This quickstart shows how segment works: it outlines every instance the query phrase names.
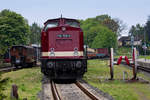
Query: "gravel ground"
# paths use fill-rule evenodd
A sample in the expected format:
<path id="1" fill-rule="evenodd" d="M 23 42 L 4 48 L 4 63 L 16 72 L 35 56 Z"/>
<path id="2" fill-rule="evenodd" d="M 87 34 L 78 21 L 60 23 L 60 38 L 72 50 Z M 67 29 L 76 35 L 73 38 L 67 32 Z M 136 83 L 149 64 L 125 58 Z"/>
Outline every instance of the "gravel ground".
<path id="1" fill-rule="evenodd" d="M 38 94 L 38 98 L 39 96 L 40 100 L 53 100 L 52 91 L 51 93 L 51 88 L 50 81 L 47 77 L 43 76 L 42 83 L 42 89 Z"/>
<path id="2" fill-rule="evenodd" d="M 61 96 L 63 100 L 91 100 L 88 96 L 81 91 L 74 83 L 69 83 L 71 84 L 58 84 L 56 85 L 60 88 L 57 90 L 61 92 Z"/>

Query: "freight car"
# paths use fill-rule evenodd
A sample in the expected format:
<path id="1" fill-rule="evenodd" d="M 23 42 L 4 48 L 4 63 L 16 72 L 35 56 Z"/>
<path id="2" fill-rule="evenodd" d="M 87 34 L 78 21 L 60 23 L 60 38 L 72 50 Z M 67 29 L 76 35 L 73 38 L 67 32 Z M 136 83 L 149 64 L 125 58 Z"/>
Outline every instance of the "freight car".
<path id="1" fill-rule="evenodd" d="M 108 48 L 93 48 L 95 49 L 91 48 L 87 48 L 87 55 L 88 59 L 92 59 L 101 58 L 109 57 L 109 52 Z"/>
<path id="2" fill-rule="evenodd" d="M 27 46 L 19 45 L 17 46 L 18 45 L 12 46 L 10 49 L 11 63 L 11 65 L 16 67 L 17 69 L 19 66 L 24 67 L 36 65 L 36 54 L 35 56 L 36 52 L 35 54 L 35 48 L 31 47 L 32 46 Z"/>
<path id="3" fill-rule="evenodd" d="M 108 48 L 97 48 L 95 49 L 96 55 L 96 57 L 99 58 L 109 57 L 109 52 Z"/>
<path id="4" fill-rule="evenodd" d="M 59 18 L 55 19 L 52 19 L 48 20 L 44 23 L 44 27 L 41 34 L 41 62 L 42 64 L 41 69 L 42 73 L 43 73 L 48 76 L 52 79 L 73 79 L 82 78 L 84 73 L 87 71 L 87 60 L 84 52 L 83 33 L 82 29 L 80 28 L 80 24 L 77 20 L 73 19 L 63 18 Z"/>
<path id="5" fill-rule="evenodd" d="M 88 59 L 92 59 L 96 58 L 96 54 L 95 49 L 89 48 L 87 48 L 87 57 Z"/>

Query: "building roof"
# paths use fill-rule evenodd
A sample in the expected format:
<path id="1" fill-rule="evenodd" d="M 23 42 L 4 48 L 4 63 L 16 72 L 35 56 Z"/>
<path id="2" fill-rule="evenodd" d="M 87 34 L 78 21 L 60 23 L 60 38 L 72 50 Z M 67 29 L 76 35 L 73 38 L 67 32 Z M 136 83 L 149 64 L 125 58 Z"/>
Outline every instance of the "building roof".
<path id="1" fill-rule="evenodd" d="M 131 41 L 131 36 L 123 36 L 117 41 Z M 134 36 L 134 41 L 140 41 L 142 39 L 135 37 Z"/>
<path id="2" fill-rule="evenodd" d="M 128 36 L 123 36 L 118 40 L 121 41 L 125 41 L 126 39 L 126 41 L 130 40 L 130 37 Z"/>

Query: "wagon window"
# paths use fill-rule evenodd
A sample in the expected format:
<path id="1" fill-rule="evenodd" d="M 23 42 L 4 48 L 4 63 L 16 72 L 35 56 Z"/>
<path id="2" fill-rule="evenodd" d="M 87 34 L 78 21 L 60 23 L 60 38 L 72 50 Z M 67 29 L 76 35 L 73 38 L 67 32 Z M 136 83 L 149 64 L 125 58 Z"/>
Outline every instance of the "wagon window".
<path id="1" fill-rule="evenodd" d="M 58 21 L 54 21 L 52 22 L 48 22 L 45 27 L 45 30 L 49 29 L 47 28 L 57 27 L 58 25 Z"/>
<path id="2" fill-rule="evenodd" d="M 66 24 L 72 27 L 77 27 L 78 28 L 79 27 L 79 23 L 75 21 L 70 20 L 66 20 Z"/>

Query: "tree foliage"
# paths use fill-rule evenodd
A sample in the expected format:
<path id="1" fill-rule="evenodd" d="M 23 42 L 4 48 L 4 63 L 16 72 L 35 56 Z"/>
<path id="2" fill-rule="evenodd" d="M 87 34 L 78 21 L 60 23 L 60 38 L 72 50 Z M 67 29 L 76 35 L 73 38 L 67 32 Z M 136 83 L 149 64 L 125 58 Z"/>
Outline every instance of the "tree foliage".
<path id="1" fill-rule="evenodd" d="M 136 26 L 132 25 L 129 31 L 129 36 L 133 35 L 136 39 L 142 39 L 143 41 L 144 37 L 144 27 L 139 24 L 134 25 Z"/>
<path id="2" fill-rule="evenodd" d="M 150 41 L 150 16 L 148 16 L 148 19 L 145 26 L 145 31 L 148 38 L 148 41 Z"/>
<path id="3" fill-rule="evenodd" d="M 107 27 L 111 30 L 113 31 L 111 32 L 116 32 L 117 33 L 119 27 L 118 23 L 114 20 L 109 18 L 110 19 L 105 19 L 102 24 Z"/>
<path id="4" fill-rule="evenodd" d="M 30 44 L 40 44 L 41 28 L 42 29 L 38 24 L 34 22 L 30 27 L 31 34 L 30 35 Z"/>
<path id="5" fill-rule="evenodd" d="M 28 38 L 30 33 L 29 26 L 27 22 L 28 21 L 23 18 L 25 17 L 23 17 L 19 14 L 18 14 L 15 12 L 5 9 L 0 12 L 0 39 L 1 37 L 0 42 L 0 54 L 6 53 L 5 52 L 6 50 L 13 45 L 23 45 L 29 43 L 29 38 Z"/>
<path id="6" fill-rule="evenodd" d="M 142 40 L 142 44 L 140 47 L 139 45 L 139 50 L 141 54 L 144 54 L 145 50 L 144 52 L 143 45 L 146 45 L 148 47 L 150 47 L 150 16 L 148 16 L 148 20 L 146 21 L 145 25 L 135 24 L 137 25 L 132 25 L 129 31 L 129 36 L 133 35 L 134 37 L 134 39 L 138 39 Z M 147 51 L 146 53 L 148 54 L 150 52 Z"/>
<path id="7" fill-rule="evenodd" d="M 111 47 L 115 48 L 117 44 L 117 40 L 116 33 L 115 35 L 112 31 L 105 27 L 102 26 L 97 28 L 99 30 L 96 37 L 95 37 L 93 42 L 92 43 L 92 48 L 111 48 Z"/>
<path id="8" fill-rule="evenodd" d="M 110 16 L 106 15 L 99 15 L 101 16 L 97 16 L 94 18 L 89 18 L 85 20 L 80 20 L 81 26 L 82 30 L 83 28 L 84 36 L 84 41 L 86 45 L 87 43 L 89 47 L 97 48 L 104 47 L 102 48 L 106 47 L 104 48 L 111 47 L 115 47 L 117 44 L 116 40 L 120 33 L 124 28 L 121 27 L 124 27 L 122 22 L 121 24 L 121 20 L 117 19 L 112 19 Z M 111 44 L 110 46 L 107 40 L 109 38 L 113 38 L 111 39 L 115 41 L 116 42 L 111 43 Z M 101 44 L 104 43 L 105 45 Z"/>

